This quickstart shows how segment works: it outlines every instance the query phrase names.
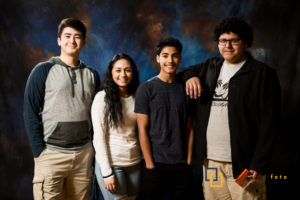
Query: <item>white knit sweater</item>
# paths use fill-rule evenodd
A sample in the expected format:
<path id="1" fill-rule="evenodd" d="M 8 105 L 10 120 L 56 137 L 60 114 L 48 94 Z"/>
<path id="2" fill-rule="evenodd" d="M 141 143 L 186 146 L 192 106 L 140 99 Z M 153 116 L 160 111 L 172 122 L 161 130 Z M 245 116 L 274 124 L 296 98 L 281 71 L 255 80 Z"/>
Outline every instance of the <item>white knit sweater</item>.
<path id="1" fill-rule="evenodd" d="M 103 177 L 109 176 L 112 172 L 111 166 L 124 166 L 122 167 L 132 166 L 140 162 L 140 154 L 138 141 L 137 136 L 137 129 L 136 116 L 134 112 L 134 97 L 132 96 L 125 98 L 121 98 L 123 118 L 123 123 L 116 128 L 114 127 L 110 127 L 108 132 L 109 133 L 105 134 L 104 129 L 104 113 L 105 101 L 104 103 L 105 92 L 100 90 L 95 97 L 92 105 L 91 112 L 93 127 L 94 131 L 93 144 L 95 149 L 95 153 L 96 161 L 100 166 Z"/>

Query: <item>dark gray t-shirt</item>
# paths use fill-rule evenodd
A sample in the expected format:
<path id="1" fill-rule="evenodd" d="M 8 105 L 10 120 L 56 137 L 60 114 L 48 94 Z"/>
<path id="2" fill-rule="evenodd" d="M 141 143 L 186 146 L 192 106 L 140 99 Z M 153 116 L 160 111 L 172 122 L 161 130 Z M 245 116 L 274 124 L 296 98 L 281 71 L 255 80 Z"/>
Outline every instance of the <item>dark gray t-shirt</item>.
<path id="1" fill-rule="evenodd" d="M 135 99 L 135 112 L 149 115 L 149 138 L 151 145 L 152 155 L 154 162 L 161 163 L 172 164 L 185 163 L 187 156 L 186 133 L 186 121 L 188 114 L 188 99 L 186 95 L 184 85 L 181 83 L 168 83 L 164 82 L 157 77 L 155 77 L 140 85 L 137 91 Z"/>

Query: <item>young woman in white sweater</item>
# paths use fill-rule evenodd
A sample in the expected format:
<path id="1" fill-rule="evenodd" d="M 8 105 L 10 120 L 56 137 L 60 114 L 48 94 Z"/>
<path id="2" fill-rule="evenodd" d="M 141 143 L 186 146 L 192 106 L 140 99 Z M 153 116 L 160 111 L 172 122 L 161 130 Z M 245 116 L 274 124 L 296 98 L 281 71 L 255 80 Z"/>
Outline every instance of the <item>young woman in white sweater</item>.
<path id="1" fill-rule="evenodd" d="M 104 77 L 101 91 L 97 93 L 94 99 L 91 110 L 92 120 L 94 132 L 93 143 L 95 150 L 96 163 L 95 164 L 95 173 L 102 193 L 105 200 L 122 199 L 135 199 L 139 189 L 140 173 L 140 149 L 137 137 L 137 129 L 136 116 L 134 112 L 134 99 L 135 93 L 139 84 L 138 71 L 135 63 L 131 57 L 125 54 L 118 54 L 113 57 L 109 64 Z"/>

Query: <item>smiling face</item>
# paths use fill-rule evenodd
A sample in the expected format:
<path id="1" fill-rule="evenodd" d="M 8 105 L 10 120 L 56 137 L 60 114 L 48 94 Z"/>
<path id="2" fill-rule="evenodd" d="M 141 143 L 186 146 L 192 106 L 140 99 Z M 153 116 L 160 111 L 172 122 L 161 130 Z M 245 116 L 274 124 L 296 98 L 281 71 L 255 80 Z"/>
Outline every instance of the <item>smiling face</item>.
<path id="1" fill-rule="evenodd" d="M 66 56 L 78 57 L 80 52 L 84 46 L 85 42 L 85 41 L 81 32 L 75 29 L 70 27 L 66 27 L 62 32 L 61 36 L 57 39 L 58 44 L 61 48 L 61 55 Z"/>
<path id="2" fill-rule="evenodd" d="M 231 44 L 233 43 L 228 41 L 224 44 L 226 45 L 221 45 L 219 41 L 218 47 L 220 52 L 220 53 L 225 60 L 228 64 L 236 64 L 241 62 L 246 59 L 245 49 L 247 48 L 247 42 L 246 44 L 243 40 L 239 40 L 237 44 Z M 234 33 L 230 32 L 231 33 L 224 33 L 220 35 L 219 40 L 233 40 L 240 39 L 238 35 Z"/>
<path id="3" fill-rule="evenodd" d="M 161 69 L 160 74 L 164 74 L 165 75 L 169 74 L 170 75 L 174 75 L 176 72 L 177 68 L 180 63 L 181 59 L 180 53 L 179 53 L 177 48 L 172 46 L 166 46 L 161 50 L 160 54 L 156 56 L 157 61 L 160 65 Z"/>
<path id="4" fill-rule="evenodd" d="M 113 65 L 112 72 L 112 77 L 114 81 L 118 86 L 121 89 L 127 88 L 133 77 L 133 71 L 129 61 L 125 59 L 119 59 L 121 60 L 117 60 Z"/>

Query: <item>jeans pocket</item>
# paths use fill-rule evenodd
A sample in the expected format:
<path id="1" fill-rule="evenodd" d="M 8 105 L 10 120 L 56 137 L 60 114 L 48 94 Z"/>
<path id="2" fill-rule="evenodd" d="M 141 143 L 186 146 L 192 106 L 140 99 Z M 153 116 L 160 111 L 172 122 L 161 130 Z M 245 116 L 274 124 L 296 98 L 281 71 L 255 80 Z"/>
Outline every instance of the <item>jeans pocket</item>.
<path id="1" fill-rule="evenodd" d="M 33 182 L 32 180 L 33 186 L 33 195 L 35 200 L 43 200 L 44 198 L 43 188 L 44 180 L 42 178 L 38 177 L 34 177 Z"/>

